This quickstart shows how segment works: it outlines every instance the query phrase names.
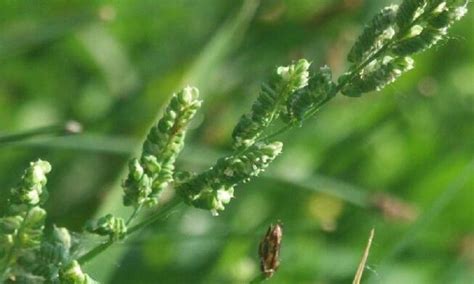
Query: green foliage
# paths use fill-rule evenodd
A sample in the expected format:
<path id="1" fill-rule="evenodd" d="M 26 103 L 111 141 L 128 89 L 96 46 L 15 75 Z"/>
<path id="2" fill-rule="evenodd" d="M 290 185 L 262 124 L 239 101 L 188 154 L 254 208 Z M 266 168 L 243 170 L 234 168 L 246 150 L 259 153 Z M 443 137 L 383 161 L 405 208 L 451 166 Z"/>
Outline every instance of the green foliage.
<path id="1" fill-rule="evenodd" d="M 6 213 L 0 220 L 0 272 L 3 281 L 10 283 L 96 283 L 83 270 L 82 264 L 97 256 L 114 243 L 124 241 L 127 237 L 154 222 L 165 210 L 139 215 L 143 210 L 159 203 L 160 193 L 166 188 L 172 189 L 185 204 L 208 211 L 217 216 L 238 193 L 234 189 L 260 175 L 281 153 L 283 144 L 272 140 L 275 136 L 296 126 L 300 126 L 340 92 L 345 96 L 356 97 L 368 92 L 381 90 L 398 79 L 403 73 L 413 68 L 413 55 L 429 48 L 447 38 L 448 28 L 466 13 L 467 1 L 405 1 L 399 6 L 390 6 L 379 12 L 365 28 L 350 50 L 348 56 L 349 70 L 340 77 L 333 79 L 332 69 L 327 66 L 311 70 L 309 60 L 301 59 L 289 65 L 275 68 L 268 82 L 262 85 L 259 93 L 249 112 L 241 117 L 232 134 L 232 151 L 222 155 L 210 168 L 194 173 L 177 170 L 177 157 L 183 149 L 186 132 L 201 103 L 197 88 L 187 87 L 173 95 L 160 120 L 150 130 L 144 142 L 140 156 L 129 160 L 127 177 L 123 183 L 123 205 L 132 207 L 133 211 L 127 220 L 119 214 L 107 214 L 98 219 L 89 221 L 85 227 L 85 232 L 76 239 L 67 229 L 53 226 L 51 230 L 45 230 L 46 211 L 41 207 L 47 199 L 46 176 L 51 170 L 49 163 L 40 160 L 31 164 L 24 174 L 19 185 L 13 188 L 9 194 Z M 320 199 L 307 210 L 298 204 L 298 210 L 292 210 L 287 194 L 274 206 L 277 210 L 267 213 L 264 206 L 257 213 L 244 206 L 244 212 L 267 214 L 259 219 L 286 215 L 288 210 L 301 221 L 307 217 L 297 215 L 313 214 L 313 207 L 324 206 L 326 200 Z M 359 135 L 350 136 L 344 145 L 328 152 L 328 160 L 337 160 L 332 155 L 350 161 L 358 139 L 378 139 L 371 136 L 371 126 Z M 347 176 L 357 176 L 370 161 L 356 156 L 357 166 L 347 166 Z M 326 134 L 341 137 L 345 135 L 337 118 L 330 121 Z M 215 106 L 210 98 L 210 124 L 219 122 L 219 112 L 228 113 L 222 105 Z M 102 240 L 99 246 L 90 248 L 83 239 L 91 233 Z M 298 175 L 299 161 L 285 164 L 285 173 Z M 314 247 L 314 242 L 306 243 L 293 239 L 289 246 Z M 322 170 L 332 175 L 331 161 L 320 161 Z M 223 90 L 234 84 L 232 75 L 221 83 Z M 332 186 L 338 187 L 336 182 L 320 186 L 322 191 L 332 192 Z M 307 159 L 311 159 L 319 151 L 312 143 Z M 321 210 L 330 215 L 338 207 L 329 201 L 329 210 Z M 160 261 L 172 263 L 167 254 L 160 251 Z M 210 86 L 213 78 L 207 74 L 199 74 Z M 201 127 L 198 131 L 215 134 L 212 128 Z M 204 154 L 199 153 L 201 165 L 209 162 Z M 280 198 L 277 194 L 265 196 L 271 202 Z M 425 149 L 417 149 L 412 156 L 422 156 Z M 253 202 L 260 204 L 259 192 L 252 192 L 256 198 Z M 368 198 L 361 205 L 375 207 Z M 137 102 L 128 99 L 125 104 L 127 108 Z M 396 112 L 388 106 L 387 118 Z M 260 220 L 256 217 L 243 224 L 256 223 Z M 303 196 L 301 205 L 314 197 Z M 138 117 L 143 113 L 141 108 L 132 115 Z M 344 121 L 344 110 L 336 114 Z M 396 143 L 396 140 L 387 139 L 386 143 Z M 66 167 L 59 169 L 64 177 Z M 236 235 L 246 233 L 238 228 Z M 207 269 L 211 271 L 212 264 L 206 263 Z M 116 106 L 126 108 L 118 100 Z M 273 131 L 275 126 L 281 126 L 280 130 Z M 315 169 L 307 167 L 308 174 Z M 219 251 L 224 259 L 227 253 Z M 124 122 L 123 113 L 117 112 Z M 279 14 L 275 11 L 269 17 Z M 233 248 L 230 240 L 229 251 Z M 187 157 L 182 157 L 185 165 Z M 212 270 L 209 277 L 214 278 Z"/>

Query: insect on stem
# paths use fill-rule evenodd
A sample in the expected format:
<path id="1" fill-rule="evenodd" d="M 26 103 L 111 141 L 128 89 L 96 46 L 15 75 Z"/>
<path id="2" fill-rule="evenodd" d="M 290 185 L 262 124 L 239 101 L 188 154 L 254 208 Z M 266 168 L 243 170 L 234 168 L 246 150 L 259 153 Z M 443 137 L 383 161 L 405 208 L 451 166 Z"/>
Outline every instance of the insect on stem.
<path id="1" fill-rule="evenodd" d="M 260 243 L 259 248 L 260 266 L 262 274 L 265 279 L 271 278 L 278 268 L 280 264 L 280 260 L 279 260 L 281 244 L 283 233 L 282 227 L 280 223 L 270 225 L 264 237 Z"/>

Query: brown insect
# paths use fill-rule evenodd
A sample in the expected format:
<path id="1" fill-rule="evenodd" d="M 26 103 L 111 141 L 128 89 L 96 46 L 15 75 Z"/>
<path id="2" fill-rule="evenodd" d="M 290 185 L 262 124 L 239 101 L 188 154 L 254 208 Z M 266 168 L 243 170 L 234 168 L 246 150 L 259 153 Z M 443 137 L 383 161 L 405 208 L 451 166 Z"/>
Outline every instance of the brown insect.
<path id="1" fill-rule="evenodd" d="M 269 227 L 263 239 L 260 243 L 259 248 L 259 253 L 261 269 L 262 273 L 268 278 L 272 277 L 278 268 L 280 263 L 279 258 L 282 236 L 283 233 L 281 224 L 278 223 Z"/>

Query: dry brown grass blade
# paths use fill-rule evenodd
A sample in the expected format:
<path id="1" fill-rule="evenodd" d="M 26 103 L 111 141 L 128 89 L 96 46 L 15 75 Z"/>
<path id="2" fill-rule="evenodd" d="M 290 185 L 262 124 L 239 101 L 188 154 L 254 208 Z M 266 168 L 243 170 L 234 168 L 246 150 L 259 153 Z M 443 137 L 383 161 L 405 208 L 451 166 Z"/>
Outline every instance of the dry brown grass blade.
<path id="1" fill-rule="evenodd" d="M 360 284 L 365 267 L 366 263 L 369 253 L 372 242 L 374 235 L 374 229 L 372 229 L 370 233 L 369 239 L 362 258 L 357 270 L 355 277 L 352 283 L 355 284 Z"/>

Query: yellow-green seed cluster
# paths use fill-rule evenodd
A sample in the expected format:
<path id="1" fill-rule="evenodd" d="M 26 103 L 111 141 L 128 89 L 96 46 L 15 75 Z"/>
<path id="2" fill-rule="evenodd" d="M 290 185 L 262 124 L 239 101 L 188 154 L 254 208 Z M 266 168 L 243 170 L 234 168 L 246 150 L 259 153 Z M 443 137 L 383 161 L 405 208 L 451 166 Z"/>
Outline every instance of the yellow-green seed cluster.
<path id="1" fill-rule="evenodd" d="M 269 84 L 263 84 L 259 96 L 251 108 L 251 112 L 242 116 L 233 131 L 232 135 L 234 142 L 234 148 L 238 149 L 248 147 L 255 143 L 264 131 L 274 120 L 278 118 L 281 112 L 284 108 L 287 100 L 294 92 L 306 86 L 308 82 L 309 75 L 308 71 L 310 64 L 307 60 L 302 59 L 297 62 L 288 66 L 278 67 L 270 80 Z"/>
<path id="2" fill-rule="evenodd" d="M 242 153 L 219 159 L 216 164 L 203 173 L 190 178 L 182 183 L 177 187 L 177 191 L 183 198 L 185 202 L 196 207 L 209 210 L 216 216 L 220 210 L 224 210 L 224 205 L 230 202 L 234 192 L 234 187 L 241 183 L 248 182 L 250 178 L 258 176 L 282 151 L 282 142 L 274 142 L 269 144 L 258 143 L 253 145 L 246 151 Z"/>
<path id="3" fill-rule="evenodd" d="M 51 170 L 51 165 L 45 161 L 39 160 L 35 162 L 31 162 L 29 167 L 25 171 L 19 184 L 11 190 L 10 199 L 9 201 L 13 204 L 28 206 L 33 205 L 38 205 L 46 195 L 44 187 L 45 187 L 47 180 L 46 176 Z"/>
<path id="4" fill-rule="evenodd" d="M 25 171 L 19 184 L 10 191 L 6 215 L 0 218 L 0 263 L 10 267 L 5 271 L 0 271 L 5 275 L 0 275 L 0 281 L 6 278 L 21 276 L 26 267 L 16 261 L 29 254 L 34 259 L 34 251 L 39 248 L 44 236 L 44 225 L 46 217 L 46 211 L 40 207 L 40 203 L 46 199 L 47 195 L 45 187 L 47 180 L 46 176 L 51 170 L 50 164 L 45 161 L 39 160 L 31 163 Z"/>
<path id="5" fill-rule="evenodd" d="M 96 220 L 92 220 L 86 225 L 85 229 L 89 232 L 104 236 L 109 236 L 113 241 L 119 240 L 124 238 L 127 232 L 127 227 L 123 218 L 113 216 L 112 214 L 108 214 Z"/>
<path id="6" fill-rule="evenodd" d="M 283 112 L 282 118 L 285 123 L 292 124 L 296 123 L 301 126 L 306 114 L 311 110 L 319 107 L 322 102 L 335 95 L 335 85 L 332 80 L 332 74 L 331 70 L 328 66 L 324 66 L 309 78 L 307 86 L 298 90 L 288 98 L 285 109 Z"/>
<path id="7" fill-rule="evenodd" d="M 467 0 L 405 0 L 399 6 L 393 5 L 386 8 L 376 15 L 370 24 L 366 26 L 349 53 L 348 58 L 352 65 L 348 72 L 339 78 L 338 82 L 341 86 L 341 92 L 348 96 L 359 96 L 364 93 L 380 89 L 393 82 L 403 73 L 413 68 L 413 59 L 409 56 L 422 51 L 431 47 L 446 37 L 448 28 L 465 14 L 467 10 Z"/>
<path id="8" fill-rule="evenodd" d="M 64 266 L 59 272 L 59 283 L 72 284 L 93 284 L 98 283 L 85 273 L 82 270 L 78 262 L 76 261 L 71 261 L 68 265 Z"/>
<path id="9" fill-rule="evenodd" d="M 199 100 L 199 93 L 197 89 L 192 87 L 187 87 L 182 90 L 173 96 L 161 119 L 150 131 L 143 146 L 143 150 L 140 159 L 132 159 L 129 165 L 129 174 L 123 185 L 124 191 L 124 205 L 138 207 L 146 204 L 156 204 L 159 192 L 166 186 L 173 181 L 174 165 L 177 157 L 184 145 L 185 132 L 188 125 L 194 115 L 201 105 L 201 100 Z"/>

